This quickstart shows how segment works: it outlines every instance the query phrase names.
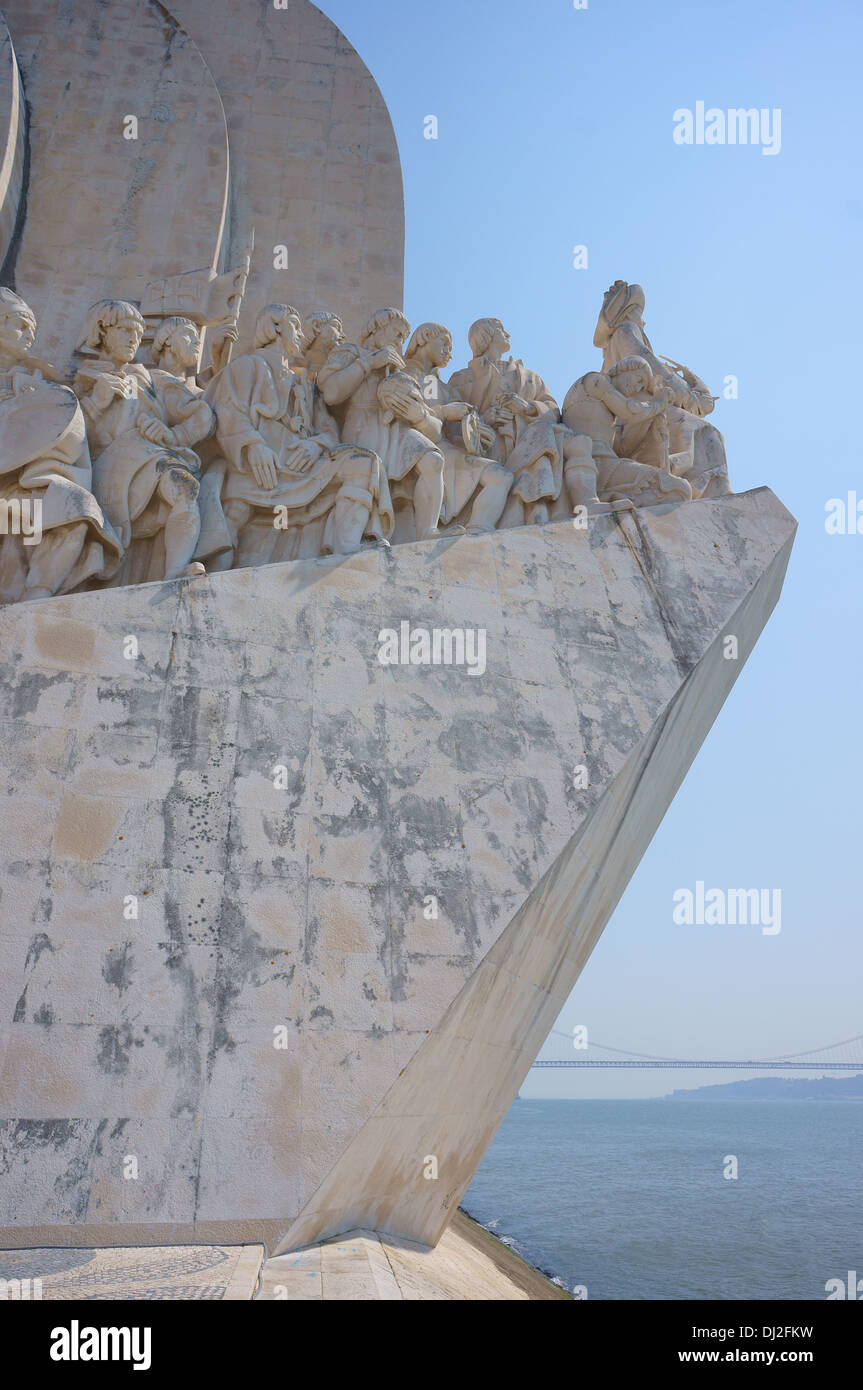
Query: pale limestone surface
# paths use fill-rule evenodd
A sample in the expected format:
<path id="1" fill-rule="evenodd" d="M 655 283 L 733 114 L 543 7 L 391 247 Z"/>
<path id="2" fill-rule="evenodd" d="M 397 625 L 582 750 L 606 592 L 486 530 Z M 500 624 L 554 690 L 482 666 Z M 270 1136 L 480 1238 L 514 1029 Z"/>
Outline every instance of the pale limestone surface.
<path id="1" fill-rule="evenodd" d="M 0 1162 L 0 1245 L 261 1241 L 272 1253 L 370 1226 L 430 1244 L 437 1240 L 777 599 L 795 524 L 767 489 L 736 497 L 594 518 L 588 532 L 566 523 L 442 541 L 20 605 L 2 613 L 4 790 L 13 805 L 0 849 L 0 1088 L 3 1146 Z M 379 665 L 378 636 L 404 620 L 431 628 L 483 627 L 488 668 Z M 741 659 L 724 661 L 721 638 L 738 635 Z M 123 1161 L 136 1155 L 140 1179 L 123 1181 Z M 426 894 L 438 898 L 438 920 L 423 916 Z M 584 763 L 591 785 L 579 791 L 572 772 Z M 438 1180 L 423 1177 L 428 1155 L 438 1158 Z M 128 894 L 137 897 L 137 919 L 123 918 Z"/>
<path id="2" fill-rule="evenodd" d="M 549 1301 L 566 1300 L 569 1295 L 459 1211 L 435 1248 L 369 1231 L 348 1232 L 340 1239 L 267 1260 L 263 1266 L 258 1301 Z"/>
<path id="3" fill-rule="evenodd" d="M 229 185 L 228 136 L 220 95 L 198 48 L 163 5 L 137 0 L 94 6 L 91 0 L 5 0 L 4 9 L 18 58 L 31 115 L 29 130 L 30 169 L 21 241 L 9 270 L 41 322 L 40 351 L 63 370 L 78 364 L 73 355 L 85 315 L 93 302 L 106 297 L 139 301 L 147 284 L 160 277 L 217 264 L 222 250 Z M 138 139 L 124 139 L 125 116 L 138 117 Z"/>
<path id="4" fill-rule="evenodd" d="M 568 1299 L 568 1294 L 459 1211 L 436 1248 L 369 1231 L 348 1232 L 340 1239 L 267 1260 L 262 1246 L 180 1246 L 124 1248 L 0 1250 L 0 1301 L 64 1300 L 279 1301 L 551 1301 Z"/>
<path id="5" fill-rule="evenodd" d="M 0 1250 L 0 1301 L 34 1301 L 39 1280 L 39 1301 L 251 1301 L 258 1286 L 264 1252 L 261 1246 L 216 1247 L 188 1245 L 144 1248 Z"/>
<path id="6" fill-rule="evenodd" d="M 376 83 L 355 50 L 330 20 L 308 0 L 291 0 L 287 10 L 253 0 L 171 0 L 170 9 L 193 37 L 212 71 L 224 104 L 230 137 L 232 168 L 230 259 L 235 264 L 254 229 L 257 251 L 241 320 L 240 349 L 249 346 L 255 316 L 267 303 L 290 301 L 304 312 L 330 304 L 343 312 L 347 334 L 357 334 L 370 314 L 381 305 L 403 303 L 404 209 L 400 160 L 390 116 Z M 288 246 L 289 268 L 274 269 L 273 247 Z"/>

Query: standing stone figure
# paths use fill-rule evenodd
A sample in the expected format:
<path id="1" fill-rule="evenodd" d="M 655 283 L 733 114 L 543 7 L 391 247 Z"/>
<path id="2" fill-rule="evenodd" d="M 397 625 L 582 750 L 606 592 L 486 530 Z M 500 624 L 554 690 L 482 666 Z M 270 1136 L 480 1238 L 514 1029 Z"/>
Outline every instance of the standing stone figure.
<path id="1" fill-rule="evenodd" d="M 359 550 L 366 533 L 378 539 L 392 528 L 391 504 L 381 460 L 371 449 L 340 443 L 337 426 L 314 383 L 290 366 L 301 353 L 302 328 L 299 313 L 288 305 L 269 305 L 256 320 L 253 352 L 234 359 L 213 381 L 205 395 L 217 418 L 217 446 L 226 463 L 221 505 L 233 538 L 232 549 L 216 559 L 215 569 L 231 568 L 244 528 L 256 517 L 268 517 L 272 526 L 284 529 L 326 517 L 323 550 L 345 555 Z"/>
<path id="2" fill-rule="evenodd" d="M 486 318 L 476 321 L 468 332 L 473 358 L 467 368 L 452 375 L 449 385 L 478 411 L 482 421 L 496 431 L 490 457 L 505 464 L 515 479 L 502 522 L 503 527 L 542 523 L 565 514 L 566 495 L 573 509 L 583 506 L 594 512 L 599 506 L 596 490 L 596 469 L 588 439 L 576 437 L 560 423 L 559 407 L 542 378 L 517 359 L 503 359 L 512 344 L 508 333 L 499 319 Z"/>
<path id="3" fill-rule="evenodd" d="M 671 474 L 666 467 L 654 466 L 619 457 L 615 450 L 616 429 L 620 423 L 641 427 L 646 434 L 651 429 L 657 430 L 663 438 L 667 438 L 664 400 L 642 399 L 653 394 L 655 379 L 648 363 L 641 357 L 624 358 L 608 373 L 590 372 L 575 382 L 565 398 L 562 414 L 564 423 L 577 434 L 591 437 L 593 457 L 598 469 L 597 489 L 600 500 L 610 502 L 628 500 L 638 506 L 650 506 L 661 502 L 690 500 L 693 494 L 687 481 Z"/>
<path id="4" fill-rule="evenodd" d="M 452 359 L 452 336 L 446 327 L 437 323 L 426 323 L 416 329 L 405 352 L 406 369 L 418 380 L 425 403 L 443 424 L 443 432 L 439 446 L 444 458 L 444 499 L 440 518 L 447 527 L 465 513 L 467 534 L 483 534 L 493 531 L 502 517 L 513 481 L 512 473 L 503 465 L 487 457 L 487 451 L 494 446 L 495 434 L 491 427 L 481 423 L 474 407 L 460 398 L 455 388 L 441 380 L 440 372 Z"/>
<path id="5" fill-rule="evenodd" d="M 151 349 L 156 365 L 151 372 L 153 387 L 166 417 L 172 428 L 175 443 L 193 448 L 204 465 L 208 455 L 206 445 L 215 433 L 216 415 L 204 397 L 204 390 L 199 373 L 202 343 L 201 329 L 190 320 L 181 316 L 173 316 L 163 320 L 156 332 Z M 205 467 L 199 484 L 198 507 L 200 518 L 200 533 L 194 559 L 212 567 L 214 558 L 231 550 L 232 542 L 219 499 L 222 475 L 216 469 Z M 213 379 L 210 370 L 204 376 Z"/>
<path id="6" fill-rule="evenodd" d="M 637 356 L 647 361 L 652 371 L 667 393 L 667 413 L 672 470 L 687 479 L 695 497 L 714 497 L 731 494 L 723 436 L 705 417 L 713 411 L 715 402 L 705 383 L 686 367 L 660 358 L 654 351 L 646 334 L 643 317 L 645 295 L 641 286 L 617 280 L 605 294 L 593 342 L 603 351 L 603 370 L 606 374 L 624 358 Z M 621 431 L 620 448 L 628 457 L 648 463 L 655 463 L 655 436 L 648 430 L 649 440 L 645 440 L 642 424 L 636 424 Z"/>
<path id="7" fill-rule="evenodd" d="M 383 462 L 394 502 L 398 499 L 413 503 L 417 540 L 437 537 L 444 492 L 444 458 L 438 446 L 443 425 L 424 400 L 416 379 L 405 371 L 402 349 L 411 326 L 397 308 L 384 308 L 373 315 L 357 345 L 345 343 L 336 346 L 318 373 L 318 384 L 330 409 L 345 405 L 342 439 L 376 452 Z"/>
<path id="8" fill-rule="evenodd" d="M 93 473 L 95 493 L 126 549 L 133 540 L 161 538 L 165 558 L 155 549 L 147 573 L 137 578 L 168 579 L 204 574 L 204 566 L 193 560 L 200 532 L 198 501 L 200 461 L 188 444 L 188 419 L 173 424 L 158 394 L 149 370 L 134 360 L 142 342 L 145 324 L 134 304 L 104 299 L 90 308 L 78 352 L 96 355 L 77 373 L 76 386 L 87 421 L 94 456 Z"/>
<path id="9" fill-rule="evenodd" d="M 34 314 L 22 299 L 4 287 L 0 291 L 0 490 L 6 523 L 0 544 L 0 603 L 47 597 L 70 592 L 89 580 L 107 578 L 117 568 L 122 552 L 120 542 L 93 495 L 91 463 L 83 414 L 73 391 L 58 382 L 45 380 L 42 372 L 51 370 L 30 355 L 38 326 Z M 10 528 L 9 521 L 17 517 L 20 525 Z M 19 519 L 26 516 L 26 536 Z"/>

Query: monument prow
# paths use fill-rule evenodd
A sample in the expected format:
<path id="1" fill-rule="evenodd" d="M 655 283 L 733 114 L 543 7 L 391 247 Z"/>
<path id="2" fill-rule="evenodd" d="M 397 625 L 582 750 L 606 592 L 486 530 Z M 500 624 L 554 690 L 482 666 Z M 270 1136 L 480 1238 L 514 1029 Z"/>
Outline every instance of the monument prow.
<path id="1" fill-rule="evenodd" d="M 0 241 L 11 247 L 0 302 L 0 616 L 5 811 L 0 847 L 0 1247 L 260 1243 L 272 1254 L 369 1229 L 430 1247 L 439 1238 L 778 599 L 796 524 L 766 487 L 735 496 L 710 388 L 688 367 L 652 349 L 642 286 L 619 279 L 603 295 L 594 343 L 601 353 L 558 404 L 542 374 L 513 354 L 510 331 L 498 317 L 475 318 L 464 346 L 436 319 L 412 326 L 401 309 L 404 223 L 398 150 L 384 101 L 358 55 L 315 6 L 176 0 L 176 16 L 151 0 L 7 0 L 10 37 L 0 72 L 7 178 L 0 181 Z M 122 111 L 103 93 L 126 61 Z"/>

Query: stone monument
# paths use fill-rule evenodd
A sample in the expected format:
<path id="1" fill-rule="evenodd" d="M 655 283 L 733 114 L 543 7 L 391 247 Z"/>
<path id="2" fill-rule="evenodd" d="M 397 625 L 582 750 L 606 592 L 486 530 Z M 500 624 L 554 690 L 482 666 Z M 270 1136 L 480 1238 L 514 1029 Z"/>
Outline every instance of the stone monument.
<path id="1" fill-rule="evenodd" d="M 412 328 L 402 310 L 403 219 L 398 154 L 384 102 L 355 52 L 309 0 L 281 9 L 252 0 L 149 0 L 7 0 L 2 77 L 0 471 L 7 528 L 0 538 L 4 811 L 0 853 L 0 1247 L 262 1242 L 272 1255 L 362 1227 L 435 1245 L 778 599 L 796 525 L 766 488 L 735 496 L 709 390 L 690 369 L 655 353 L 645 333 L 643 289 L 620 280 L 605 295 L 590 359 L 560 409 L 539 372 L 514 358 L 501 320 L 477 317 L 463 346 L 436 320 Z"/>

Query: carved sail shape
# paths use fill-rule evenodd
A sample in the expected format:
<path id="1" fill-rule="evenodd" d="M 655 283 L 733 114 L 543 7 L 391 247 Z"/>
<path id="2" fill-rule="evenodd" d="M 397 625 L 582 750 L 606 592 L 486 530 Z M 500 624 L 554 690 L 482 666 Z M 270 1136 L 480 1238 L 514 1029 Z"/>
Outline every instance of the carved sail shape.
<path id="1" fill-rule="evenodd" d="M 221 253 L 228 193 L 228 142 L 224 112 L 214 81 L 195 44 L 163 6 L 139 0 L 99 7 L 96 17 L 90 0 L 34 6 L 29 0 L 6 0 L 5 11 L 17 51 L 30 110 L 30 171 L 25 222 L 12 273 L 40 322 L 40 351 L 59 366 L 70 367 L 83 320 L 91 304 L 105 296 L 138 301 L 147 282 L 186 268 L 217 264 Z"/>
<path id="2" fill-rule="evenodd" d="M 0 12 L 0 268 L 2 268 L 11 249 L 18 222 L 24 180 L 27 133 L 26 107 L 24 102 L 16 55 L 4 16 Z"/>

